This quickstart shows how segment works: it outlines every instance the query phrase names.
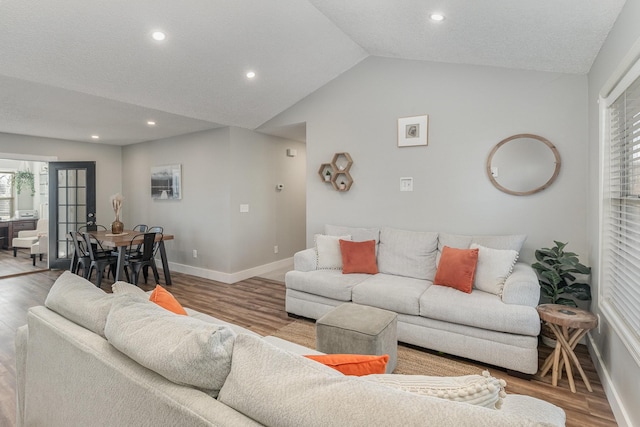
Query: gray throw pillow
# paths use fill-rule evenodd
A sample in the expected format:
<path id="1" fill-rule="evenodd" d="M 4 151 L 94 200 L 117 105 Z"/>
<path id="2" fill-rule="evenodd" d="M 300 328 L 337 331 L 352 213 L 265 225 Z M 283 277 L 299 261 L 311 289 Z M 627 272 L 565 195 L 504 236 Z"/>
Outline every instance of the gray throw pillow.
<path id="1" fill-rule="evenodd" d="M 105 338 L 104 330 L 107 316 L 112 304 L 112 294 L 108 294 L 87 280 L 66 270 L 54 283 L 47 296 L 45 303 L 46 307 L 73 322 Z"/>
<path id="2" fill-rule="evenodd" d="M 154 304 L 137 300 L 126 294 L 115 297 L 105 328 L 105 334 L 110 344 L 143 366 L 161 375 L 174 383 L 196 387 L 216 397 L 231 368 L 231 356 L 236 334 L 227 326 L 214 324 L 187 316 L 177 315 Z"/>

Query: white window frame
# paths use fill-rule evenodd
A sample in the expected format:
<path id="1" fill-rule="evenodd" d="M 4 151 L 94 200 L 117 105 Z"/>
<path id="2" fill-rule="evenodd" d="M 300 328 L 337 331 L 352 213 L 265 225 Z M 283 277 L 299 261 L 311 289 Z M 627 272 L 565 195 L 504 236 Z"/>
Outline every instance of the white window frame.
<path id="1" fill-rule="evenodd" d="M 640 365 L 640 331 L 634 330 L 628 322 L 621 314 L 614 303 L 607 299 L 608 284 L 605 277 L 604 253 L 607 236 L 606 237 L 605 222 L 607 218 L 607 205 L 605 200 L 607 189 L 605 189 L 607 179 L 606 175 L 609 145 L 610 128 L 609 119 L 609 110 L 612 105 L 629 87 L 636 79 L 640 78 L 640 59 L 636 59 L 634 64 L 624 72 L 619 72 L 617 82 L 610 85 L 611 90 L 607 93 L 601 94 L 599 102 L 600 136 L 600 217 L 600 241 L 598 302 L 598 306 L 600 310 L 626 347 L 639 367 Z M 640 279 L 637 285 L 640 286 Z"/>

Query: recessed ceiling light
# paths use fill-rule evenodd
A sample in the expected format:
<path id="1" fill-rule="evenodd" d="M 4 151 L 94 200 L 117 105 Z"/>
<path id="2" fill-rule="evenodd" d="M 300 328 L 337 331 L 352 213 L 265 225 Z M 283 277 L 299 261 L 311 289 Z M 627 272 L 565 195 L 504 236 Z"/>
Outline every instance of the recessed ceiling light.
<path id="1" fill-rule="evenodd" d="M 159 31 L 154 31 L 151 36 L 152 36 L 153 39 L 157 41 L 161 41 L 165 40 L 166 36 L 167 35 L 163 32 Z"/>
<path id="2" fill-rule="evenodd" d="M 446 17 L 442 14 L 438 13 L 433 13 L 430 15 L 430 19 L 433 21 L 439 22 L 444 20 L 445 18 Z"/>
<path id="3" fill-rule="evenodd" d="M 250 71 L 246 73 L 246 77 L 250 79 L 251 79 L 255 78 L 256 74 L 255 72 L 251 71 Z"/>
<path id="4" fill-rule="evenodd" d="M 149 120 L 148 122 L 147 120 L 147 125 L 151 126 L 155 126 L 156 124 L 156 122 L 154 121 Z"/>
<path id="5" fill-rule="evenodd" d="M 96 140 L 100 138 L 99 135 L 91 135 L 92 140 L 93 139 L 97 139 Z"/>

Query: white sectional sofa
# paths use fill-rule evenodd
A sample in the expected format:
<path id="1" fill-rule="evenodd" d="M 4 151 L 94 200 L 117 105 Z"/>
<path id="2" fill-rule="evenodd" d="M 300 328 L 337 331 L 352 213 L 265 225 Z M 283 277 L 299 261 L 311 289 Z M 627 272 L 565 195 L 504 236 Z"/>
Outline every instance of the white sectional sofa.
<path id="1" fill-rule="evenodd" d="M 65 271 L 53 285 L 44 306 L 31 308 L 28 313 L 28 324 L 20 328 L 16 337 L 17 381 L 17 426 L 81 426 L 297 426 L 414 426 L 421 425 L 454 426 L 564 426 L 565 411 L 549 403 L 528 396 L 506 395 L 501 409 L 410 393 L 360 377 L 347 376 L 300 355 L 317 352 L 274 337 L 261 337 L 245 329 L 188 309 L 189 316 L 176 315 L 148 301 L 148 296 L 131 285 L 116 283 L 113 294 L 106 293 L 80 277 Z M 437 383 L 448 383 L 447 377 L 438 378 Z"/>
<path id="2" fill-rule="evenodd" d="M 294 254 L 294 270 L 286 273 L 286 310 L 289 314 L 317 319 L 338 305 L 348 302 L 372 306 L 396 312 L 398 316 L 398 341 L 475 360 L 527 374 L 535 374 L 538 368 L 538 337 L 540 330 L 540 320 L 536 310 L 541 294 L 536 274 L 529 265 L 518 262 L 512 266 L 512 271 L 495 294 L 475 289 L 468 294 L 449 287 L 432 285 L 443 247 L 467 248 L 475 244 L 495 251 L 486 250 L 489 254 L 520 250 L 526 236 L 467 236 L 443 233 L 408 231 L 389 228 L 361 228 L 326 225 L 324 236 L 347 236 L 354 241 L 376 240 L 378 274 L 343 274 L 341 269 L 319 268 L 317 248 L 307 249 Z M 492 259 L 485 257 L 481 250 L 478 261 L 491 269 Z"/>

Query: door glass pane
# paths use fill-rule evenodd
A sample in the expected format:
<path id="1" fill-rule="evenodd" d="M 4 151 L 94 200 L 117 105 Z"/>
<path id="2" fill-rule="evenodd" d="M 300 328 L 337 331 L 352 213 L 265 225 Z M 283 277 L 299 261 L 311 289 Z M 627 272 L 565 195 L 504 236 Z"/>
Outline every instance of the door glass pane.
<path id="1" fill-rule="evenodd" d="M 58 189 L 58 204 L 61 205 L 65 205 L 68 203 L 67 198 L 67 189 L 63 187 Z"/>
<path id="2" fill-rule="evenodd" d="M 77 185 L 77 171 L 75 170 L 69 170 L 67 171 L 68 179 L 67 186 L 72 187 L 76 187 Z"/>
<path id="3" fill-rule="evenodd" d="M 68 246 L 66 241 L 59 241 L 57 247 L 58 245 L 58 258 L 67 258 L 68 250 L 67 251 L 67 246 Z"/>
<path id="4" fill-rule="evenodd" d="M 65 206 L 59 206 L 58 209 L 58 222 L 67 222 L 69 221 L 69 217 L 67 215 L 67 208 L 66 210 Z"/>
<path id="5" fill-rule="evenodd" d="M 77 171 L 77 186 L 80 187 L 85 187 L 87 186 L 86 177 L 86 170 L 82 169 Z"/>
<path id="6" fill-rule="evenodd" d="M 78 188 L 77 191 L 75 203 L 79 205 L 86 205 L 86 188 Z"/>
<path id="7" fill-rule="evenodd" d="M 76 204 L 77 200 L 77 192 L 75 188 L 69 188 L 68 191 L 68 197 L 67 204 L 71 205 Z"/>
<path id="8" fill-rule="evenodd" d="M 67 185 L 67 175 L 66 170 L 62 170 L 58 171 L 58 187 L 61 188 L 66 187 Z"/>
<path id="9" fill-rule="evenodd" d="M 84 224 L 86 222 L 87 214 L 86 210 L 86 206 L 77 206 L 77 213 L 76 222 L 80 224 Z"/>

